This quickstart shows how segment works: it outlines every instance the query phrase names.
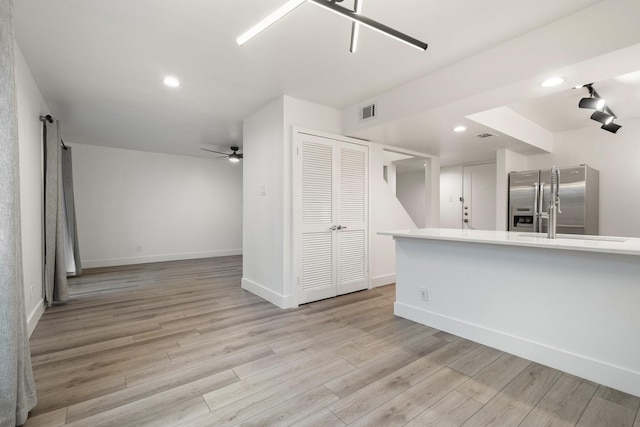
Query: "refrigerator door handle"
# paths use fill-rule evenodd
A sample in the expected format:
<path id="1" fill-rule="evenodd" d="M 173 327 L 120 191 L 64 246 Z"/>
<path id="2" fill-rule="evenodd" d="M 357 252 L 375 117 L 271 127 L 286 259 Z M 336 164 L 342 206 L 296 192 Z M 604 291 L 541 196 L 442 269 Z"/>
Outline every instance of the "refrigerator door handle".
<path id="1" fill-rule="evenodd" d="M 534 189 L 534 201 L 533 214 L 534 218 L 533 225 L 533 232 L 538 232 L 539 230 L 539 223 L 540 221 L 538 204 L 539 194 L 539 185 L 540 184 L 536 183 L 533 185 Z"/>

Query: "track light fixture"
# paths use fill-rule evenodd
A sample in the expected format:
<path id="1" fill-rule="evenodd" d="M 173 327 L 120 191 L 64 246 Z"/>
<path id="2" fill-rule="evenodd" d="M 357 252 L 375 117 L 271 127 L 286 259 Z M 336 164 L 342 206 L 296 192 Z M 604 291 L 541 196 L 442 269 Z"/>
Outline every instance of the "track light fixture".
<path id="1" fill-rule="evenodd" d="M 414 38 L 374 20 L 360 14 L 361 4 L 362 0 L 355 0 L 354 5 L 354 11 L 339 5 L 343 0 L 290 0 L 238 38 L 237 42 L 240 46 L 246 43 L 257 35 L 305 2 L 308 2 L 332 11 L 352 21 L 351 52 L 355 52 L 358 36 L 359 26 L 363 25 L 375 30 L 395 39 L 421 50 L 427 50 L 428 44 Z"/>
<path id="2" fill-rule="evenodd" d="M 591 119 L 599 122 L 603 124 L 603 125 L 607 125 L 611 123 L 613 121 L 614 117 L 602 111 L 598 110 L 597 110 L 591 115 Z"/>
<path id="3" fill-rule="evenodd" d="M 580 87 L 586 87 L 589 92 L 589 98 L 582 98 L 579 103 L 579 108 L 591 109 L 600 110 L 604 108 L 605 104 L 605 100 L 596 95 L 594 97 L 594 90 L 591 83 Z"/>
<path id="4" fill-rule="evenodd" d="M 605 105 L 605 100 L 600 98 L 588 97 L 590 98 L 582 98 L 579 103 L 579 108 L 592 109 L 598 110 L 602 109 Z"/>
<path id="5" fill-rule="evenodd" d="M 602 124 L 601 128 L 615 134 L 622 126 L 612 123 L 617 117 L 606 103 L 604 99 L 600 97 L 594 88 L 591 83 L 576 87 L 576 89 L 583 87 L 587 88 L 590 96 L 587 98 L 582 98 L 579 103 L 579 108 L 595 109 L 590 118 Z"/>
<path id="6" fill-rule="evenodd" d="M 614 134 L 622 127 L 612 122 L 611 123 L 601 126 L 601 129 L 606 130 Z"/>

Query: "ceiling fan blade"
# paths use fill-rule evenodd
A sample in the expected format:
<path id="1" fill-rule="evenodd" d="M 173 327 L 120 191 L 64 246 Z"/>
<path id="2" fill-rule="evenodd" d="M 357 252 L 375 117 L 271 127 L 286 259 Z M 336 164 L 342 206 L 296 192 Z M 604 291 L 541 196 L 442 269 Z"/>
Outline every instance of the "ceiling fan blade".
<path id="1" fill-rule="evenodd" d="M 220 154 L 224 154 L 222 155 L 228 156 L 228 154 L 227 153 L 219 152 L 217 151 L 204 148 L 200 148 L 201 150 L 215 153 Z"/>
<path id="2" fill-rule="evenodd" d="M 243 159 L 243 153 L 238 153 L 238 157 L 241 159 Z"/>

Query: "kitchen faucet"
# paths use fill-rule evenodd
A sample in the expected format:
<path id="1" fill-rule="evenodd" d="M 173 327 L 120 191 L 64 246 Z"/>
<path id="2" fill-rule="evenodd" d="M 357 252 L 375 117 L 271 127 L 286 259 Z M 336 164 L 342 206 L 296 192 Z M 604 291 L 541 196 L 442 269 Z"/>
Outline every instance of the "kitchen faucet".
<path id="1" fill-rule="evenodd" d="M 548 209 L 548 211 L 540 214 L 543 218 L 548 219 L 548 229 L 547 238 L 552 239 L 556 239 L 557 217 L 557 213 L 563 213 L 560 209 L 559 186 L 560 188 L 560 172 L 557 166 L 553 166 L 551 170 L 550 199 Z"/>

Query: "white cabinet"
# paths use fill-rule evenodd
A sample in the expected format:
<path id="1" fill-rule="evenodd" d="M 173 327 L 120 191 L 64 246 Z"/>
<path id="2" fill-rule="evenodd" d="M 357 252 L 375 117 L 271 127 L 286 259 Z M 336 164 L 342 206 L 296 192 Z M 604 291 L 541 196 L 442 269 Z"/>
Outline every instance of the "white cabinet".
<path id="1" fill-rule="evenodd" d="M 368 288 L 368 146 L 297 132 L 296 136 L 293 174 L 294 258 L 298 300 L 299 304 L 331 297 Z"/>

